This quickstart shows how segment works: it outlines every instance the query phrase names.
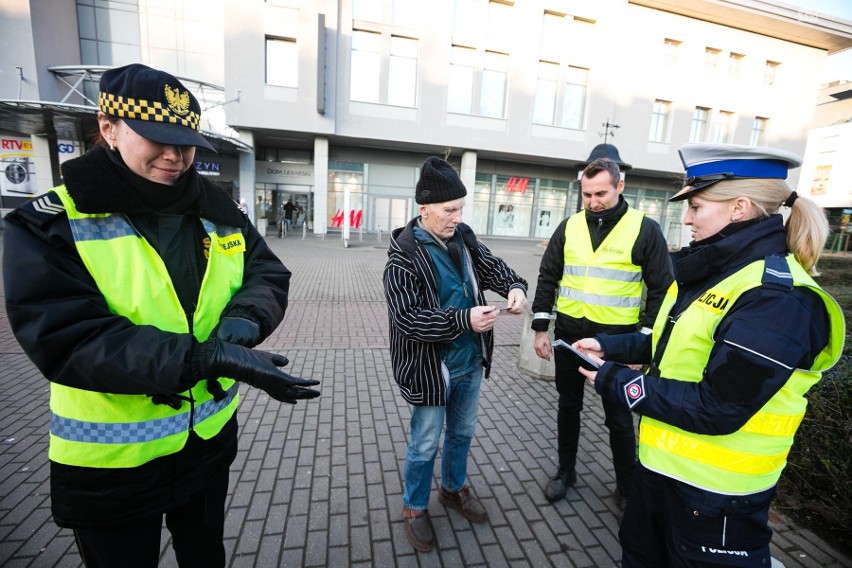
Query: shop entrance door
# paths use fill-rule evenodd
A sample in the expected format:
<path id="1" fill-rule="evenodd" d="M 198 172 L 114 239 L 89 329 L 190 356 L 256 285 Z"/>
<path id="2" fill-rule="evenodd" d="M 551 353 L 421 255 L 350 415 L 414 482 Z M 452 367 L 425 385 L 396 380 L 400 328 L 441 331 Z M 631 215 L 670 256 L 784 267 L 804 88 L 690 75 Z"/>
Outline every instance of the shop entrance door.
<path id="1" fill-rule="evenodd" d="M 383 231 L 388 232 L 398 227 L 402 227 L 408 222 L 410 208 L 411 198 L 377 197 L 374 201 L 374 221 L 372 229 L 375 231 Z"/>

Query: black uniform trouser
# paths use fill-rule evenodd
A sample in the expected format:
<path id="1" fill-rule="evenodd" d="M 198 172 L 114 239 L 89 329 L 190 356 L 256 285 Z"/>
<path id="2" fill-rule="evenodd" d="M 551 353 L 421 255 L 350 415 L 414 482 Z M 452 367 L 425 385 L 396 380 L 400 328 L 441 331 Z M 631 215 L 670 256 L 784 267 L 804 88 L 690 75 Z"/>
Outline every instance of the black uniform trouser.
<path id="1" fill-rule="evenodd" d="M 559 468 L 572 470 L 575 468 L 580 432 L 580 415 L 582 411 L 586 380 L 577 370 L 576 364 L 572 363 L 565 350 L 556 349 L 554 353 L 555 359 L 555 383 L 559 396 L 557 422 Z M 605 424 L 609 431 L 609 438 L 616 479 L 616 487 L 625 497 L 629 492 L 629 482 L 631 471 L 636 460 L 636 439 L 632 412 L 622 405 L 602 399 L 605 416 Z"/>
<path id="2" fill-rule="evenodd" d="M 632 476 L 630 496 L 619 531 L 623 568 L 703 568 L 720 567 L 763 568 L 771 565 L 770 544 L 772 532 L 768 525 L 768 510 L 774 491 L 770 490 L 757 494 L 741 496 L 727 496 L 698 490 L 651 471 L 638 463 Z"/>
<path id="3" fill-rule="evenodd" d="M 225 551 L 223 542 L 225 501 L 229 482 L 229 472 L 226 468 L 202 490 L 194 494 L 187 503 L 165 513 L 166 525 L 172 536 L 173 547 L 178 564 L 182 568 L 212 568 L 225 566 Z M 85 565 L 90 568 L 108 568 L 120 566 L 124 568 L 155 568 L 159 561 L 161 529 L 164 515 L 158 514 L 134 521 L 130 524 L 107 528 L 74 529 L 76 543 Z"/>

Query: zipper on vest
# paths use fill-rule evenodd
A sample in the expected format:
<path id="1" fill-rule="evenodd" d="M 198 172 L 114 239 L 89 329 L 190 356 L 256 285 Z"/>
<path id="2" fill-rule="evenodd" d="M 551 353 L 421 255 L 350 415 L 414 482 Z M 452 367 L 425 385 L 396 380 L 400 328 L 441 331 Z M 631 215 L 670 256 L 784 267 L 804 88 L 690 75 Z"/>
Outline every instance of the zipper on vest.
<path id="1" fill-rule="evenodd" d="M 192 388 L 189 388 L 189 394 L 188 401 L 190 405 L 189 420 L 189 425 L 188 432 L 194 432 L 194 419 L 195 403 Z M 186 318 L 190 335 L 194 335 L 194 312 L 189 313 L 185 313 Z"/>

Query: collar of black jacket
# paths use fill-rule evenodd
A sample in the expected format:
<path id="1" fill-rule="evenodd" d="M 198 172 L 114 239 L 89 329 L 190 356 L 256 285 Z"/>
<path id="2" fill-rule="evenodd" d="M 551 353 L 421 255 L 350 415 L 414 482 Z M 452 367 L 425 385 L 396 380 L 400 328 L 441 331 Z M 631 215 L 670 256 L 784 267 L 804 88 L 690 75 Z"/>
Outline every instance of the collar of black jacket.
<path id="1" fill-rule="evenodd" d="M 706 239 L 704 244 L 693 244 L 680 250 L 672 255 L 677 282 L 681 286 L 705 280 L 714 276 L 729 273 L 734 269 L 773 254 L 784 254 L 786 250 L 786 232 L 781 215 L 777 214 L 754 224 L 746 224 L 739 230 L 727 237 L 717 240 Z"/>
<path id="2" fill-rule="evenodd" d="M 106 154 L 107 150 L 99 146 L 80 157 L 67 161 L 62 166 L 62 172 L 65 185 L 77 208 L 80 212 L 92 214 L 99 213 L 129 213 L 150 210 L 141 197 L 119 173 L 117 164 L 113 164 Z M 197 199 L 185 213 L 198 215 L 216 223 L 242 228 L 246 226 L 245 218 L 232 198 L 222 188 L 200 176 L 197 176 L 199 194 Z"/>
<path id="3" fill-rule="evenodd" d="M 597 222 L 595 223 L 602 221 L 608 225 L 617 223 L 626 212 L 628 208 L 627 202 L 622 195 L 619 195 L 618 202 L 614 207 L 598 212 L 593 212 L 586 209 L 586 218 L 588 223 Z"/>

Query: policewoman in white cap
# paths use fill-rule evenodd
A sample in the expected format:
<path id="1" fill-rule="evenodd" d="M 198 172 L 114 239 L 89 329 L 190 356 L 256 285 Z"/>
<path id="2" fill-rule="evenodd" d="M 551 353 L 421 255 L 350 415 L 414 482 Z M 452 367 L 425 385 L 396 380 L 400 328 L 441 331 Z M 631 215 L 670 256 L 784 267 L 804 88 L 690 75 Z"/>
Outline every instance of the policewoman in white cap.
<path id="1" fill-rule="evenodd" d="M 788 170 L 802 164 L 796 155 L 776 149 L 733 145 L 689 144 L 679 150 L 687 175 L 686 186 L 670 200 L 689 200 L 684 222 L 691 229 L 694 241 L 672 256 L 676 278 L 659 313 L 652 335 L 596 336 L 574 344 L 601 359 L 608 359 L 597 372 L 583 371 L 600 395 L 620 402 L 640 415 L 639 463 L 631 480 L 631 492 L 619 534 L 623 552 L 622 565 L 631 567 L 698 566 L 770 566 L 768 510 L 796 431 L 806 410 L 805 392 L 841 357 L 846 329 L 839 305 L 811 278 L 828 233 L 827 219 L 815 203 L 799 196 L 784 183 Z M 646 374 L 611 361 L 652 363 Z"/>
<path id="2" fill-rule="evenodd" d="M 13 332 L 28 356 L 50 382 L 50 462 L 52 514 L 57 525 L 73 529 L 80 554 L 88 567 L 152 567 L 158 565 L 163 515 L 179 566 L 225 566 L 223 526 L 230 465 L 236 456 L 239 381 L 264 390 L 273 398 L 290 403 L 318 396 L 317 381 L 295 378 L 280 370 L 287 358 L 252 349 L 273 331 L 285 316 L 290 274 L 225 191 L 197 174 L 193 164 L 196 147 L 212 148 L 199 132 L 200 108 L 194 96 L 172 75 L 136 63 L 104 72 L 100 84 L 98 145 L 81 157 L 62 164 L 63 184 L 6 216 L 4 267 L 6 306 Z"/>
<path id="3" fill-rule="evenodd" d="M 471 228 L 461 221 L 467 190 L 455 170 L 446 160 L 433 156 L 423 162 L 415 193 L 419 214 L 404 227 L 393 231 L 383 278 L 390 323 L 389 338 L 394 377 L 405 400 L 412 405 L 408 446 L 404 470 L 403 521 L 408 540 L 417 551 L 430 551 L 434 545 L 434 534 L 428 511 L 434 466 L 442 431 L 445 427 L 438 500 L 473 523 L 485 523 L 488 517 L 486 509 L 467 485 L 467 466 L 470 446 L 475 432 L 481 381 L 489 373 L 493 348 L 493 328 L 498 318 L 498 307 L 486 304 L 484 290 L 491 290 L 507 298 L 506 311 L 519 315 L 525 309 L 527 282 L 477 239 Z"/>

